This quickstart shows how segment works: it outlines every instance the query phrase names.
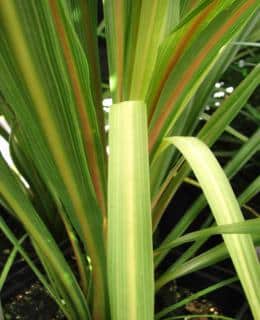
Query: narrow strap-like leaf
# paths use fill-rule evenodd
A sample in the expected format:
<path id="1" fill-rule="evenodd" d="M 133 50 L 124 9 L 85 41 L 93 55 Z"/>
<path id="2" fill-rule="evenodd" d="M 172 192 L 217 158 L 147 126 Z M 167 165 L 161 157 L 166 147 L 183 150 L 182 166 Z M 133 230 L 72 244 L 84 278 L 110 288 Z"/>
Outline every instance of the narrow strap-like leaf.
<path id="1" fill-rule="evenodd" d="M 178 266 L 169 272 L 163 274 L 156 282 L 156 290 L 158 290 L 164 285 L 170 281 L 192 273 L 216 264 L 230 257 L 226 245 L 223 243 L 221 243 L 189 260 Z M 252 237 L 255 245 L 260 245 L 260 235 L 255 233 Z"/>
<path id="2" fill-rule="evenodd" d="M 158 56 L 158 64 L 155 68 L 153 81 L 151 81 L 150 92 L 148 96 L 148 102 L 150 120 L 149 135 L 149 144 L 152 157 L 162 137 L 169 133 L 170 130 L 186 106 L 217 58 L 221 48 L 229 42 L 242 28 L 259 5 L 257 0 L 243 0 L 222 2 L 215 0 L 209 2 L 208 6 L 203 5 L 200 10 L 195 10 L 197 13 L 188 17 L 182 26 L 181 26 L 162 44 L 160 53 Z"/>
<path id="3" fill-rule="evenodd" d="M 14 247 L 10 253 L 4 265 L 2 271 L 1 269 L 0 278 L 0 292 L 1 292 L 7 277 L 10 270 L 11 269 L 17 254 L 18 250 L 17 246 L 14 246 Z M 25 239 L 26 239 L 27 235 L 25 235 L 19 240 L 19 244 L 22 244 Z"/>
<path id="4" fill-rule="evenodd" d="M 208 228 L 190 233 L 178 238 L 177 239 L 162 246 L 157 250 L 154 251 L 155 255 L 162 251 L 166 249 L 173 248 L 182 244 L 189 242 L 194 241 L 201 238 L 207 238 L 213 235 L 222 234 L 250 234 L 257 233 L 260 228 L 260 217 L 255 219 L 251 219 L 247 221 L 240 222 L 213 227 Z"/>
<path id="5" fill-rule="evenodd" d="M 63 202 L 74 228 L 78 233 L 93 262 L 93 280 L 95 284 L 94 297 L 94 307 L 96 315 L 106 313 L 106 271 L 104 239 L 102 232 L 102 219 L 100 207 L 93 180 L 93 168 L 97 168 L 98 182 L 105 193 L 105 168 L 102 159 L 104 152 L 95 115 L 95 109 L 92 99 L 89 83 L 87 62 L 82 48 L 69 18 L 63 8 L 62 1 L 33 1 L 19 2 L 11 0 L 7 2 L 0 2 L 1 26 L 0 59 L 1 73 L 0 90 L 4 90 L 7 101 L 13 109 L 17 118 L 17 123 L 22 126 L 30 138 L 28 142 L 32 157 L 41 176 L 45 181 L 55 200 Z M 2 77 L 3 71 L 7 73 L 8 81 Z M 91 128 L 88 132 L 84 126 Z"/>
<path id="6" fill-rule="evenodd" d="M 123 82 L 125 54 L 126 32 L 126 17 L 128 5 L 128 0 L 112 0 L 108 1 L 104 1 L 104 13 L 106 25 L 106 32 L 108 51 L 108 56 L 110 76 L 109 83 L 110 81 L 110 89 L 114 103 L 122 101 L 123 93 Z"/>
<path id="7" fill-rule="evenodd" d="M 88 163 L 89 170 L 92 177 L 92 181 L 104 216 L 106 215 L 106 190 L 105 183 L 106 179 L 105 174 L 105 164 L 104 145 L 100 144 L 102 135 L 100 130 L 104 131 L 104 127 L 102 127 L 102 122 L 98 124 L 95 109 L 94 102 L 92 101 L 91 84 L 89 81 L 90 75 L 87 60 L 84 59 L 83 52 L 77 44 L 77 39 L 69 22 L 66 6 L 59 5 L 59 2 L 49 1 L 49 5 L 55 27 L 64 58 L 75 101 L 75 104 L 77 111 L 85 146 L 85 153 Z M 85 70 L 86 76 L 81 70 Z"/>
<path id="8" fill-rule="evenodd" d="M 260 79 L 259 65 L 258 64 L 234 91 L 230 97 L 224 101 L 222 105 L 215 111 L 208 122 L 202 127 L 197 136 L 209 146 L 212 146 L 214 143 L 221 135 L 224 131 L 226 127 L 236 116 L 241 109 L 245 106 L 246 102 L 259 83 Z M 154 225 L 156 226 L 160 220 L 161 217 L 170 200 L 178 188 L 178 184 L 180 185 L 186 175 L 189 173 L 188 164 L 184 164 L 177 176 L 170 177 L 171 171 L 166 179 L 161 187 L 160 193 L 162 197 L 158 199 L 158 203 L 153 210 L 153 216 Z M 250 140 L 251 142 L 247 144 L 249 149 L 253 146 L 253 149 L 256 148 L 260 132 L 256 132 Z M 247 152 L 245 149 L 242 154 Z M 181 174 L 183 178 L 180 178 Z"/>
<path id="9" fill-rule="evenodd" d="M 139 20 L 136 46 L 135 50 L 134 63 L 132 72 L 130 93 L 128 98 L 132 100 L 137 99 L 143 100 L 145 98 L 155 65 L 158 51 L 160 45 L 165 36 L 166 24 L 166 15 L 169 8 L 169 1 L 153 0 L 155 1 L 143 0 L 141 3 L 140 16 Z M 129 46 L 127 46 L 129 50 L 133 49 Z"/>
<path id="10" fill-rule="evenodd" d="M 231 187 L 224 173 L 215 158 L 206 145 L 195 138 L 173 137 L 175 138 L 167 138 L 167 143 L 173 143 L 183 154 L 191 166 L 200 183 L 216 221 L 220 225 L 227 223 L 242 222 L 244 219 Z M 260 285 L 260 273 L 259 264 L 251 236 L 245 235 L 234 235 L 223 235 L 224 240 L 241 282 L 246 294 L 253 314 L 257 318 L 260 307 L 260 297 L 258 289 Z"/>
<path id="11" fill-rule="evenodd" d="M 101 130 L 102 126 L 104 123 L 104 115 L 102 111 L 101 104 L 102 100 L 101 89 L 101 79 L 99 58 L 98 51 L 97 23 L 98 5 L 98 0 L 69 0 L 64 2 L 64 5 L 68 7 L 68 12 L 71 17 L 72 22 L 74 26 L 79 39 L 86 55 L 90 71 L 89 74 L 91 80 L 90 82 L 92 89 L 92 93 L 96 108 Z"/>
<path id="12" fill-rule="evenodd" d="M 234 282 L 237 281 L 237 277 L 234 277 L 221 281 L 220 282 L 200 291 L 195 293 L 184 299 L 166 308 L 159 312 L 155 315 L 155 320 L 160 319 L 168 313 L 173 311 L 185 305 L 189 302 L 199 298 L 200 297 L 204 296 L 209 293 L 213 291 L 217 290 Z"/>
<path id="13" fill-rule="evenodd" d="M 259 149 L 260 130 L 257 130 L 255 134 L 241 147 L 239 151 L 224 168 L 226 176 L 230 179 L 236 174 Z M 207 202 L 203 194 L 198 198 L 186 212 L 176 225 L 167 236 L 164 241 L 165 242 L 173 240 L 177 238 L 182 234 L 183 234 L 198 215 L 207 205 Z M 257 179 L 252 185 L 249 190 L 253 190 L 250 192 L 257 192 L 258 184 Z M 163 252 L 162 254 L 155 258 L 155 265 L 158 265 L 165 255 Z M 243 198 L 240 203 L 243 204 Z"/>
<path id="14" fill-rule="evenodd" d="M 143 102 L 135 101 L 130 101 L 113 105 L 110 112 L 109 151 L 110 149 L 109 162 L 108 207 L 108 274 L 112 319 L 117 320 L 126 319 L 133 320 L 151 320 L 153 316 L 154 302 L 154 293 L 152 242 L 151 215 L 149 180 L 149 170 L 146 107 Z"/>
<path id="15" fill-rule="evenodd" d="M 4 199 L 7 204 L 15 213 L 17 217 L 22 223 L 28 234 L 35 242 L 41 253 L 45 258 L 53 271 L 55 279 L 62 289 L 62 295 L 67 304 L 70 309 L 70 313 L 76 316 L 85 318 L 88 314 L 88 308 L 82 292 L 70 267 L 67 263 L 61 252 L 50 233 L 38 215 L 28 199 L 18 180 L 14 175 L 0 155 L 0 196 Z"/>

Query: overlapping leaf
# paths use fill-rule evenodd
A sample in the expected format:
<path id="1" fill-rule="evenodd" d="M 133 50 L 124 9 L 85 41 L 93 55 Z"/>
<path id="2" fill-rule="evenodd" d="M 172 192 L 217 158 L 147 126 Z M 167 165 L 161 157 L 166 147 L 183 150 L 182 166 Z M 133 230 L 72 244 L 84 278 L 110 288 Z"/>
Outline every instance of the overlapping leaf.
<path id="1" fill-rule="evenodd" d="M 152 244 L 151 211 L 150 203 L 148 145 L 146 107 L 143 102 L 135 101 L 129 101 L 113 105 L 110 115 L 110 127 L 109 144 L 110 148 L 109 165 L 109 174 L 108 223 L 108 269 L 109 287 L 112 318 L 116 320 L 127 319 L 149 320 L 153 318 L 154 306 L 154 290 Z"/>

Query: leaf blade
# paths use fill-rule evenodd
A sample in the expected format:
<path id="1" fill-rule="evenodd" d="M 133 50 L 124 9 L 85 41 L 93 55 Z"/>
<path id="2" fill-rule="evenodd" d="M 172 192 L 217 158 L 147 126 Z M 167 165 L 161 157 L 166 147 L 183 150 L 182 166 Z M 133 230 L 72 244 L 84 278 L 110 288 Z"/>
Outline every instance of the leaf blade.
<path id="1" fill-rule="evenodd" d="M 215 217 L 216 221 L 219 225 L 236 222 L 244 221 L 244 219 L 234 194 L 224 173 L 216 160 L 205 144 L 195 138 L 173 137 L 175 138 L 167 138 L 168 143 L 172 143 L 182 152 L 194 171 L 199 181 Z M 239 277 L 248 299 L 253 315 L 257 316 L 260 305 L 260 295 L 258 291 L 260 283 L 260 274 L 258 262 L 252 239 L 249 235 L 223 235 L 224 240 Z M 205 165 L 201 166 L 202 162 Z"/>
<path id="2" fill-rule="evenodd" d="M 149 146 L 152 158 L 160 142 L 162 137 L 167 135 L 199 86 L 204 78 L 211 68 L 218 57 L 222 48 L 240 31 L 244 24 L 258 7 L 257 0 L 247 1 L 243 0 L 241 1 L 228 1 L 224 4 L 217 1 L 212 1 L 207 5 L 202 7 L 195 16 L 191 15 L 187 22 L 173 33 L 171 37 L 163 43 L 161 53 L 158 57 L 158 66 L 154 73 L 154 78 L 151 84 L 147 100 L 150 109 Z"/>
<path id="3" fill-rule="evenodd" d="M 109 158 L 108 201 L 108 271 L 112 319 L 152 319 L 153 315 L 154 284 L 153 275 L 152 238 L 149 180 L 149 166 L 147 142 L 146 105 L 136 100 L 113 105 L 110 114 L 110 132 L 109 140 L 110 154 Z"/>

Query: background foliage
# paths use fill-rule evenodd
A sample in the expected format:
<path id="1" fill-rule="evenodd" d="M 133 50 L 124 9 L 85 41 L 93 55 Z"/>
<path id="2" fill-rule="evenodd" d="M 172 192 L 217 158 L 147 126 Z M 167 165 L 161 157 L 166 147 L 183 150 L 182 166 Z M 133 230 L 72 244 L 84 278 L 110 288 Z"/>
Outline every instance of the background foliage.
<path id="1" fill-rule="evenodd" d="M 31 267 L 68 319 L 152 319 L 154 312 L 154 297 L 161 287 L 173 280 L 216 263 L 230 256 L 249 302 L 254 318 L 259 319 L 260 300 L 258 287 L 260 283 L 259 266 L 254 245 L 260 241 L 257 231 L 259 218 L 246 221 L 238 205 L 245 206 L 259 192 L 260 184 L 259 177 L 242 187 L 236 200 L 227 178 L 232 179 L 254 156 L 259 149 L 260 130 L 241 132 L 239 127 L 233 128 L 233 120 L 241 115 L 259 124 L 258 110 L 247 102 L 260 82 L 260 67 L 249 48 L 257 48 L 259 37 L 259 3 L 255 0 L 120 1 L 103 1 L 104 19 L 98 27 L 98 2 L 91 0 L 26 1 L 2 0 L 0 4 L 0 111 L 11 128 L 10 132 L 1 124 L 0 134 L 9 144 L 12 158 L 17 169 L 11 167 L 0 156 L 0 203 L 23 227 L 45 271 L 36 266 L 13 231 L 1 216 L 0 225 L 2 231 Z M 187 183 L 204 191 L 190 205 L 162 240 L 158 235 L 161 220 L 170 202 L 183 185 Z M 231 94 L 226 88 L 223 98 L 209 110 L 217 83 L 230 64 L 238 68 L 247 54 L 251 57 L 249 72 Z M 106 40 L 109 71 L 109 84 L 102 82 L 97 32 Z M 182 255 L 167 268 L 159 268 L 172 247 L 188 241 L 194 241 Z M 237 147 L 223 162 L 223 152 L 215 147 L 220 138 L 231 139 Z M 184 235 L 209 202 L 210 208 L 197 232 Z M 223 234 L 223 242 L 201 252 L 202 245 L 214 234 Z M 58 243 L 65 239 L 70 247 L 76 266 L 66 259 Z M 108 121 L 102 109 L 102 99 L 111 96 L 113 102 Z M 169 309 L 159 310 L 155 317 L 159 319 L 178 307 L 173 304 Z M 2 285 L 15 254 L 13 253 L 2 272 Z M 211 147 L 223 163 L 225 175 L 210 151 Z M 228 279 L 202 292 L 209 292 L 226 284 Z M 109 141 L 104 127 L 109 121 Z"/>

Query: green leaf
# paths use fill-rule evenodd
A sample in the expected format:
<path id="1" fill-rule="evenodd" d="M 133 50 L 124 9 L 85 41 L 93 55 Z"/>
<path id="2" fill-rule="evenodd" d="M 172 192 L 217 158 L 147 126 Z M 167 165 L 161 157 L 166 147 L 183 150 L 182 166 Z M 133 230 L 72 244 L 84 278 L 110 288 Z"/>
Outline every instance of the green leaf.
<path id="1" fill-rule="evenodd" d="M 231 187 L 224 173 L 213 155 L 206 146 L 196 138 L 191 138 L 175 137 L 166 139 L 167 143 L 173 144 L 182 152 L 194 171 L 198 179 L 213 213 L 217 223 L 220 225 L 244 221 L 244 219 Z M 257 318 L 260 307 L 260 297 L 258 289 L 260 285 L 260 272 L 259 265 L 252 239 L 249 235 L 234 235 L 223 235 L 224 240 L 247 297 L 253 314 Z"/>
<path id="2" fill-rule="evenodd" d="M 230 43 L 222 50 L 221 54 L 213 67 L 202 83 L 194 96 L 191 101 L 191 106 L 189 111 L 190 115 L 186 124 L 185 123 L 186 129 L 181 135 L 191 135 L 199 121 L 199 116 L 201 112 L 207 104 L 211 94 L 214 88 L 215 83 L 218 81 L 234 59 L 237 54 L 239 50 L 239 46 L 235 47 Z M 256 24 L 259 19 L 257 10 L 248 22 L 243 29 L 235 39 L 243 40 L 247 39 L 250 35 Z"/>
<path id="3" fill-rule="evenodd" d="M 3 287 L 9 272 L 13 264 L 17 254 L 18 250 L 17 246 L 14 246 L 14 247 L 10 253 L 7 260 L 4 265 L 2 271 L 1 269 L 0 278 L 0 290 L 1 292 Z M 26 239 L 27 235 L 25 235 L 19 240 L 19 244 L 22 244 L 25 239 Z"/>
<path id="4" fill-rule="evenodd" d="M 32 158 L 41 178 L 46 184 L 57 204 L 61 202 L 91 259 L 94 267 L 93 280 L 95 284 L 94 299 L 94 306 L 96 317 L 100 313 L 106 313 L 106 264 L 104 239 L 102 232 L 105 219 L 106 193 L 106 181 L 105 156 L 97 121 L 95 106 L 93 102 L 89 80 L 88 62 L 70 19 L 64 7 L 63 1 L 33 1 L 19 2 L 11 0 L 7 2 L 0 2 L 1 21 L 0 64 L 0 91 L 4 93 L 7 102 L 15 113 L 17 125 L 22 127 L 28 137 L 27 146 L 29 152 L 28 159 Z"/>
<path id="5" fill-rule="evenodd" d="M 141 2 L 140 15 L 138 27 L 136 44 L 133 69 L 132 68 L 131 86 L 129 95 L 129 99 L 133 100 L 137 99 L 144 100 L 146 95 L 155 65 L 159 47 L 161 43 L 164 39 L 167 25 L 166 22 L 166 15 L 169 10 L 169 5 L 170 1 L 155 0 L 151 2 L 150 0 L 142 0 Z M 129 45 L 129 50 L 133 49 Z"/>
<path id="6" fill-rule="evenodd" d="M 202 210 L 206 208 L 207 202 L 204 196 L 205 195 L 201 195 L 184 214 L 183 216 L 177 224 L 171 231 L 164 240 L 161 245 L 162 246 L 167 243 L 178 239 L 186 230 Z M 205 238 L 197 241 L 188 249 L 183 253 L 181 257 L 167 269 L 162 277 L 164 277 L 168 274 L 175 271 L 179 267 L 188 259 L 194 255 L 202 245 L 206 242 L 208 238 L 206 236 Z M 239 195 L 238 199 L 240 206 L 242 206 L 253 197 L 260 192 L 260 177 L 258 177 Z M 168 252 L 168 249 L 167 252 L 162 253 L 158 256 L 155 257 L 155 267 L 159 264 Z M 209 216 L 206 220 L 202 225 L 201 228 L 209 226 L 212 222 L 212 216 Z M 225 172 L 229 178 L 230 170 Z M 235 157 L 231 162 L 237 158 Z M 214 262 L 211 263 L 214 264 Z"/>
<path id="7" fill-rule="evenodd" d="M 181 3 L 181 12 L 182 16 L 184 16 L 197 6 L 203 1 L 201 0 L 182 0 Z"/>
<path id="8" fill-rule="evenodd" d="M 50 295 L 55 301 L 65 315 L 69 318 L 70 316 L 70 312 L 64 304 L 59 294 L 57 294 L 56 290 L 49 285 L 48 281 L 45 276 L 41 272 L 20 244 L 18 240 L 14 234 L 4 221 L 2 217 L 0 217 L 0 228 L 1 230 L 7 238 L 17 249 L 17 250 L 34 273 Z"/>
<path id="9" fill-rule="evenodd" d="M 86 55 L 90 70 L 89 74 L 90 78 L 90 83 L 92 87 L 92 92 L 95 104 L 100 126 L 100 130 L 102 130 L 101 127 L 104 123 L 104 115 L 102 111 L 102 104 L 101 80 L 99 59 L 98 50 L 97 25 L 97 14 L 98 4 L 97 0 L 69 0 L 64 2 L 64 6 L 67 6 L 68 15 L 70 15 L 73 24 L 76 32 Z"/>
<path id="10" fill-rule="evenodd" d="M 226 127 L 228 123 L 232 121 L 246 103 L 248 99 L 260 82 L 260 64 L 258 64 L 250 73 L 240 84 L 236 89 L 230 96 L 222 105 L 213 115 L 206 124 L 202 128 L 197 136 L 206 143 L 211 146 L 213 142 L 216 142 L 216 137 L 220 137 L 219 133 L 222 133 Z"/>
<path id="11" fill-rule="evenodd" d="M 250 73 L 240 84 L 234 91 L 230 97 L 224 101 L 220 107 L 213 114 L 210 119 L 202 128 L 196 136 L 205 142 L 208 146 L 212 146 L 225 130 L 228 125 L 245 105 L 248 99 L 258 85 L 260 80 L 260 73 L 259 71 L 260 65 L 257 65 Z M 190 171 L 189 166 L 186 162 L 176 175 L 176 166 L 178 170 L 179 163 L 182 164 L 183 160 L 182 158 L 168 175 L 161 187 L 159 194 L 163 196 L 157 198 L 153 210 L 153 223 L 155 228 L 159 222 L 164 211 L 178 188 Z M 257 148 L 260 131 L 257 131 L 250 140 L 250 141 L 241 153 L 242 158 L 246 154 L 251 157 L 251 152 L 255 152 Z M 238 157 L 236 163 L 241 167 L 243 162 Z M 156 178 L 151 177 L 151 181 Z M 158 154 L 161 152 L 159 149 Z M 235 167 L 234 163 L 233 167 Z"/>
<path id="12" fill-rule="evenodd" d="M 167 135 L 187 105 L 218 57 L 221 53 L 221 49 L 237 34 L 255 11 L 259 4 L 257 0 L 243 0 L 233 1 L 231 0 L 224 3 L 217 1 L 210 1 L 205 5 L 206 2 L 188 17 L 185 20 L 163 43 L 157 58 L 157 62 L 147 98 L 149 114 L 149 146 L 152 158 L 153 157 L 163 136 Z"/>
<path id="13" fill-rule="evenodd" d="M 250 138 L 247 143 L 242 146 L 239 151 L 229 163 L 225 167 L 225 173 L 230 180 L 247 162 L 259 149 L 260 130 L 257 130 Z M 198 198 L 184 214 L 183 216 L 173 229 L 172 229 L 163 242 L 163 243 L 174 240 L 184 233 L 190 225 L 202 210 L 207 206 L 207 202 L 204 196 L 202 195 L 198 197 Z M 155 265 L 157 266 L 166 254 L 166 251 L 155 258 Z M 256 192 L 258 186 L 257 182 L 252 184 L 252 192 Z M 241 203 L 243 204 L 243 200 Z"/>
<path id="14" fill-rule="evenodd" d="M 49 1 L 49 6 L 53 19 L 57 36 L 62 52 L 73 94 L 75 102 L 75 107 L 80 125 L 81 133 L 83 138 L 85 155 L 88 163 L 88 166 L 92 180 L 101 209 L 104 216 L 106 215 L 106 186 L 104 144 L 101 143 L 103 137 L 104 129 L 102 121 L 97 122 L 97 110 L 92 99 L 92 94 L 91 89 L 94 82 L 89 81 L 94 77 L 89 73 L 97 71 L 89 68 L 89 63 L 92 63 L 92 68 L 94 63 L 93 58 L 88 64 L 79 45 L 78 40 L 69 19 L 69 13 L 63 3 Z M 99 103 L 99 116 L 101 116 L 101 101 L 95 103 Z M 98 94 L 97 88 L 95 88 Z"/>
<path id="15" fill-rule="evenodd" d="M 246 203 L 258 193 L 260 192 L 260 176 L 258 176 L 246 189 L 239 197 L 239 201 L 240 203 L 244 204 Z"/>
<path id="16" fill-rule="evenodd" d="M 171 242 L 165 244 L 161 246 L 156 250 L 154 252 L 155 255 L 166 249 L 173 248 L 182 244 L 193 241 L 203 238 L 207 238 L 213 235 L 222 234 L 250 234 L 257 233 L 260 228 L 260 218 L 257 218 L 246 221 L 218 226 L 214 227 L 208 228 L 201 230 L 186 234 Z"/>
<path id="17" fill-rule="evenodd" d="M 62 231 L 63 226 L 60 219 L 58 215 L 54 217 L 52 212 L 55 212 L 56 208 L 54 201 L 48 189 L 43 181 L 40 176 L 33 160 L 30 156 L 27 146 L 27 142 L 29 139 L 25 132 L 21 128 L 17 126 L 13 126 L 9 141 L 9 147 L 11 156 L 19 173 L 26 181 L 29 184 L 30 188 L 28 192 L 30 194 L 30 198 L 37 211 L 44 222 L 48 228 L 52 231 L 57 233 L 62 236 L 63 232 Z"/>
<path id="18" fill-rule="evenodd" d="M 190 302 L 201 297 L 203 297 L 207 294 L 213 291 L 217 290 L 238 280 L 237 277 L 233 277 L 226 280 L 221 281 L 218 283 L 208 287 L 207 288 L 195 293 L 184 299 L 183 299 L 177 303 L 174 304 L 166 308 L 159 312 L 155 315 L 155 320 L 160 319 L 166 315 L 166 314 L 175 310 L 183 306 L 184 306 Z"/>
<path id="19" fill-rule="evenodd" d="M 126 13 L 129 5 L 128 0 L 111 0 L 109 1 L 105 0 L 104 3 L 105 28 L 108 50 L 109 74 L 110 90 L 114 104 L 123 100 L 123 92 L 124 70 L 125 55 L 126 33 Z M 134 3 L 138 9 L 139 4 L 139 0 L 138 3 Z M 134 45 L 132 40 L 130 44 Z"/>
<path id="20" fill-rule="evenodd" d="M 116 320 L 127 319 L 149 320 L 153 318 L 154 302 L 154 289 L 152 243 L 152 236 L 149 179 L 149 165 L 148 156 L 146 107 L 143 102 L 135 101 L 131 101 L 113 105 L 110 112 L 109 149 L 110 147 L 109 164 L 108 203 L 108 277 L 112 318 Z"/>
<path id="21" fill-rule="evenodd" d="M 75 277 L 52 236 L 36 212 L 28 199 L 24 190 L 18 178 L 14 175 L 0 156 L 0 195 L 8 206 L 14 211 L 17 217 L 22 223 L 29 236 L 30 236 L 35 243 L 41 255 L 43 255 L 52 271 L 54 276 L 55 281 L 61 289 L 60 294 L 67 304 L 68 312 L 76 317 L 83 318 L 87 317 L 88 313 L 88 308 L 82 292 Z"/>
<path id="22" fill-rule="evenodd" d="M 227 248 L 224 243 L 222 243 L 210 249 L 181 264 L 178 265 L 169 272 L 165 272 L 156 282 L 156 290 L 160 289 L 164 285 L 168 282 L 175 279 L 185 276 L 200 270 L 216 264 L 230 257 Z M 254 241 L 255 245 L 259 246 L 260 242 L 260 235 L 255 233 L 252 237 Z"/>

